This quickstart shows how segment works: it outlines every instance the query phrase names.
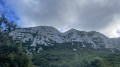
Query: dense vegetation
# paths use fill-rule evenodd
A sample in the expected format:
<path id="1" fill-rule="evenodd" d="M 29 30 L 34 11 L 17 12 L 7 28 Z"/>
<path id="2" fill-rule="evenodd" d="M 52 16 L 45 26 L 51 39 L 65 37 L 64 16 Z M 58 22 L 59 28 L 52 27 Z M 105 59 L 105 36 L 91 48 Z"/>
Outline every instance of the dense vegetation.
<path id="1" fill-rule="evenodd" d="M 41 46 L 39 47 L 43 47 L 43 51 L 42 51 L 39 53 L 34 53 L 33 56 L 33 60 L 32 58 L 33 63 L 39 67 L 120 67 L 120 54 L 118 53 L 114 53 L 107 49 L 94 49 L 85 47 L 83 48 L 84 47 L 77 48 L 76 46 L 78 45 L 74 44 L 76 45 L 72 45 L 71 43 L 68 43 L 64 44 L 57 44 L 52 47 L 48 46 L 47 47 L 45 46 Z M 77 49 L 75 51 L 73 48 L 73 47 Z"/>
<path id="2" fill-rule="evenodd" d="M 13 40 L 11 36 L 9 36 L 9 34 L 10 32 L 15 30 L 17 25 L 13 22 L 9 22 L 3 13 L 0 18 L 0 67 L 35 67 L 32 63 L 31 59 L 30 58 L 26 53 L 27 53 L 26 49 L 22 47 L 20 42 L 17 42 Z"/>

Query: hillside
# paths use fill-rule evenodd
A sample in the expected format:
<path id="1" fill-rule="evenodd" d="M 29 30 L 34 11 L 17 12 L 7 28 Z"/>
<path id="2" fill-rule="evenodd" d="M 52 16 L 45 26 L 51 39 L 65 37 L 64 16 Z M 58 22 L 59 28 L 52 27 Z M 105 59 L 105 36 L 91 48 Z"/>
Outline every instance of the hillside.
<path id="1" fill-rule="evenodd" d="M 39 26 L 35 27 L 25 28 L 20 28 L 10 33 L 11 36 L 13 36 L 13 39 L 18 40 L 20 40 L 25 43 L 29 43 L 27 45 L 35 47 L 38 45 L 50 46 L 54 46 L 55 43 L 70 43 L 74 44 L 75 42 L 80 43 L 78 44 L 82 47 L 87 47 L 89 46 L 90 48 L 97 49 L 103 48 L 110 49 L 113 51 L 115 51 L 111 49 L 115 49 L 120 50 L 120 45 L 118 44 L 120 44 L 119 40 L 120 40 L 119 38 L 109 38 L 102 34 L 98 32 L 94 31 L 87 32 L 83 31 L 81 31 L 74 29 L 69 30 L 63 33 L 59 32 L 58 30 L 53 27 L 47 26 Z"/>
<path id="2" fill-rule="evenodd" d="M 36 27 L 24 28 L 20 28 L 16 30 L 11 32 L 10 35 L 14 37 L 13 38 L 14 40 L 23 42 L 23 46 L 27 48 L 28 48 L 28 54 L 32 55 L 33 57 L 32 62 L 33 60 L 34 65 L 36 65 L 39 67 L 119 67 L 120 61 L 120 53 L 119 55 L 120 49 L 120 38 L 109 38 L 102 34 L 98 32 L 94 31 L 87 32 L 85 31 L 81 31 L 74 29 L 69 30 L 63 33 L 59 32 L 58 30 L 53 27 L 49 26 L 38 26 Z"/>

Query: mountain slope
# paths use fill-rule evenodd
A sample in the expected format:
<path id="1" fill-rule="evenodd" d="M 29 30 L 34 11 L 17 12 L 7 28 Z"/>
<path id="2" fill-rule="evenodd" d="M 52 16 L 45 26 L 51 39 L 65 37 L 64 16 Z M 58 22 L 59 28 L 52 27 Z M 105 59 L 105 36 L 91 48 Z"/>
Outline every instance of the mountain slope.
<path id="1" fill-rule="evenodd" d="M 39 45 L 40 47 L 40 45 L 47 46 L 54 46 L 57 42 L 58 44 L 61 43 L 71 43 L 71 45 L 75 45 L 76 43 L 80 45 L 79 46 L 83 47 L 87 47 L 95 49 L 105 48 L 107 49 L 111 49 L 113 52 L 113 48 L 114 49 L 120 50 L 120 41 L 119 43 L 120 39 L 118 38 L 109 38 L 102 34 L 98 32 L 92 31 L 88 32 L 76 30 L 77 29 L 72 29 L 68 31 L 67 31 L 64 33 L 59 32 L 58 30 L 50 26 L 38 26 L 36 27 L 24 28 L 20 28 L 10 33 L 11 36 L 13 36 L 13 39 L 18 40 L 20 40 L 30 46 L 35 47 Z M 38 48 L 41 49 L 41 47 Z"/>

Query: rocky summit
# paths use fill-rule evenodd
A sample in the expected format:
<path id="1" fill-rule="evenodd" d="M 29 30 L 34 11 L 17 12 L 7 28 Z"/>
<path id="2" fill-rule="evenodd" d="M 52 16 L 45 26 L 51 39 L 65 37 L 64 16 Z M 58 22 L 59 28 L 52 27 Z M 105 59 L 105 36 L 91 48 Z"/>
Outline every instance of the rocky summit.
<path id="1" fill-rule="evenodd" d="M 70 43 L 72 44 L 70 45 L 76 45 L 76 43 L 80 45 L 78 46 L 85 48 L 100 49 L 102 48 L 109 49 L 114 52 L 114 50 L 120 50 L 120 38 L 110 38 L 98 32 L 94 31 L 87 32 L 85 31 L 81 31 L 74 29 L 69 30 L 63 33 L 62 33 L 55 28 L 50 26 L 37 26 L 37 27 L 21 28 L 16 29 L 16 30 L 11 32 L 10 35 L 11 37 L 12 35 L 14 40 L 19 40 L 25 43 L 27 43 L 27 45 L 34 47 L 38 46 L 36 45 L 50 46 L 54 46 L 55 44 Z M 39 46 L 40 50 L 44 50 L 40 47 Z M 72 48 L 75 50 L 77 49 Z"/>

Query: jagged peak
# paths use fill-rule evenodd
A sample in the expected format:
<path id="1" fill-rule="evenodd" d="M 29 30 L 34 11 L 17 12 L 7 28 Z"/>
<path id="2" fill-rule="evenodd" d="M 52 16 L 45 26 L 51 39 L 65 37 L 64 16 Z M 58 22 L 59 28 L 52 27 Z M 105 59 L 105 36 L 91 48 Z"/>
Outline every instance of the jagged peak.
<path id="1" fill-rule="evenodd" d="M 49 29 L 53 30 L 57 30 L 57 29 L 51 26 L 36 26 L 34 27 L 28 27 L 30 28 L 41 29 L 48 29 L 49 31 Z"/>
<path id="2" fill-rule="evenodd" d="M 29 29 L 27 30 L 31 29 L 29 30 L 33 29 L 34 30 L 43 32 L 44 30 L 44 32 L 47 31 L 45 32 L 50 31 L 54 33 L 59 33 L 60 34 L 62 33 L 55 28 L 51 26 L 34 26 L 36 27 L 32 27 L 20 28 L 17 29 L 21 29 Z M 71 29 L 61 34 L 65 35 L 63 34 L 74 33 L 78 33 L 87 34 L 91 36 L 97 34 L 99 36 L 107 37 L 105 35 L 99 32 L 93 31 L 85 32 L 87 31 L 80 31 L 76 29 L 72 28 Z"/>
<path id="3" fill-rule="evenodd" d="M 36 26 L 34 27 L 30 27 L 22 28 L 18 28 L 18 30 L 21 29 L 31 30 L 44 32 L 53 32 L 56 33 L 54 32 L 59 33 L 61 32 L 59 31 L 55 28 L 51 26 Z"/>
<path id="4" fill-rule="evenodd" d="M 80 31 L 73 28 L 72 28 L 68 31 L 74 31 L 72 32 L 76 31 Z"/>
<path id="5" fill-rule="evenodd" d="M 51 26 L 36 26 L 34 27 L 29 27 L 17 28 L 20 29 L 31 29 L 36 28 L 34 29 L 39 28 L 37 29 L 43 28 L 52 29 L 56 29 L 57 31 L 57 29 Z"/>
<path id="6" fill-rule="evenodd" d="M 88 32 L 84 31 L 80 31 L 76 29 L 72 28 L 69 30 L 63 33 L 62 33 L 55 28 L 51 26 L 35 26 L 37 27 L 33 27 L 23 28 L 18 28 L 20 29 L 33 30 L 37 32 L 37 31 L 45 33 L 46 32 L 56 33 L 64 35 L 66 35 L 70 33 L 81 34 L 83 34 L 91 36 L 95 35 L 99 36 L 103 36 L 103 37 L 105 36 L 101 33 L 94 31 L 90 31 Z"/>
<path id="7" fill-rule="evenodd" d="M 92 35 L 102 38 L 106 37 L 104 38 L 110 38 L 101 33 L 96 31 L 90 31 L 86 33 L 90 36 L 94 36 Z"/>
<path id="8" fill-rule="evenodd" d="M 77 32 L 78 32 L 80 31 L 73 28 L 71 28 L 71 29 L 65 32 L 66 33 Z"/>

